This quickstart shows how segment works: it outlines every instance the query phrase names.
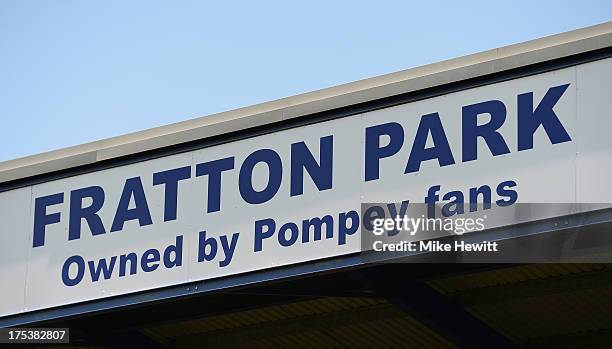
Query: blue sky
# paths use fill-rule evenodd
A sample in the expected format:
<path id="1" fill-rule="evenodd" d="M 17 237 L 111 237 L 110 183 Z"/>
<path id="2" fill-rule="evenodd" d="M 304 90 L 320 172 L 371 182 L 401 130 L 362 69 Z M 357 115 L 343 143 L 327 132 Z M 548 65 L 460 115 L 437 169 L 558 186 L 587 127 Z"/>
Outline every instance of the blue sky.
<path id="1" fill-rule="evenodd" d="M 378 75 L 612 20 L 612 1 L 382 1 L 248 1 L 61 1 L 2 0 L 0 4 L 0 119 L 2 123 L 0 142 L 0 161 L 11 159 L 206 115 Z"/>

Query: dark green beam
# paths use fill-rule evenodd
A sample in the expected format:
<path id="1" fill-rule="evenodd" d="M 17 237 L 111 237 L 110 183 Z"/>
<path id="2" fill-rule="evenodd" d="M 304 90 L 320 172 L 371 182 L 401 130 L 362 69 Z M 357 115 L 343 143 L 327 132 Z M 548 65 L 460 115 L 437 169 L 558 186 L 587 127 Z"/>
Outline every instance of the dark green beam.
<path id="1" fill-rule="evenodd" d="M 203 332 L 177 338 L 173 346 L 179 349 L 207 347 L 211 348 L 226 347 L 233 347 L 238 344 L 244 345 L 250 341 L 259 338 L 271 338 L 309 331 L 317 331 L 326 332 L 333 328 L 341 325 L 345 326 L 372 321 L 406 317 L 403 313 L 398 311 L 390 304 L 385 303 L 341 311 L 321 314 L 315 314 L 286 319 L 262 322 L 262 323 L 228 329 Z"/>
<path id="2" fill-rule="evenodd" d="M 353 277 L 365 286 L 375 291 L 377 295 L 386 298 L 399 309 L 429 328 L 457 348 L 476 349 L 480 348 L 487 349 L 493 348 L 500 349 L 504 348 L 509 349 L 518 348 L 515 343 L 466 310 L 461 303 L 447 297 L 427 284 L 424 279 L 403 271 L 410 270 L 411 264 L 398 264 L 398 269 L 386 268 L 379 270 L 361 270 L 355 271 Z M 438 265 L 450 269 L 453 265 Z"/>

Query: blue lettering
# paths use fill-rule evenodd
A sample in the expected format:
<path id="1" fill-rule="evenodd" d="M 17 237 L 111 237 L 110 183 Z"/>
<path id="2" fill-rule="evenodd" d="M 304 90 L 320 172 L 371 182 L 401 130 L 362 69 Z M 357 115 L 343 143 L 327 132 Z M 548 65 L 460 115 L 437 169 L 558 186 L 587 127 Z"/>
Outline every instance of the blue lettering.
<path id="1" fill-rule="evenodd" d="M 419 171 L 421 162 L 433 159 L 438 159 L 439 166 L 447 166 L 455 163 L 451 150 L 438 113 L 433 113 L 422 116 L 419 125 L 404 174 L 410 173 Z M 429 134 L 431 134 L 434 146 L 430 148 L 425 148 L 427 140 Z"/>
<path id="2" fill-rule="evenodd" d="M 153 185 L 165 184 L 164 205 L 164 222 L 175 220 L 177 217 L 178 195 L 178 181 L 188 179 L 191 177 L 191 166 L 186 166 L 152 174 L 153 176 Z"/>
<path id="3" fill-rule="evenodd" d="M 182 265 L 182 257 L 183 235 L 178 235 L 175 240 L 175 244 L 169 246 L 164 250 L 163 259 L 164 267 L 169 268 L 178 267 Z M 174 258 L 171 256 L 174 255 Z"/>
<path id="4" fill-rule="evenodd" d="M 137 270 L 137 257 L 136 253 L 132 252 L 127 254 L 123 255 L 120 256 L 120 260 L 119 265 L 120 265 L 119 272 L 119 277 L 124 277 L 126 274 L 127 263 L 129 260 L 130 264 L 130 275 L 136 274 Z"/>
<path id="5" fill-rule="evenodd" d="M 550 88 L 534 111 L 533 106 L 533 92 L 518 95 L 518 151 L 533 149 L 533 136 L 540 126 L 543 126 L 546 133 L 552 144 L 563 143 L 571 140 L 571 138 L 556 115 L 553 108 L 570 85 L 566 84 Z"/>
<path id="6" fill-rule="evenodd" d="M 110 262 L 108 265 L 106 259 L 103 258 L 99 260 L 97 266 L 94 261 L 89 261 L 88 264 L 91 276 L 93 282 L 97 282 L 102 274 L 105 280 L 111 277 L 114 266 L 117 258 L 115 255 L 110 258 Z"/>
<path id="7" fill-rule="evenodd" d="M 500 199 L 495 202 L 499 207 L 509 206 L 517 202 L 518 198 L 518 193 L 514 190 L 509 188 L 517 187 L 517 183 L 514 181 L 505 181 L 500 183 L 497 187 L 496 191 L 499 196 L 504 197 L 504 199 Z"/>
<path id="8" fill-rule="evenodd" d="M 303 195 L 304 168 L 310 174 L 311 178 L 318 189 L 320 191 L 332 188 L 333 166 L 333 135 L 320 138 L 320 161 L 318 164 L 305 142 L 293 143 L 291 146 L 291 167 L 290 196 Z"/>
<path id="9" fill-rule="evenodd" d="M 281 246 L 287 247 L 293 245 L 297 240 L 299 236 L 299 232 L 298 228 L 296 224 L 292 222 L 284 223 L 280 228 L 278 232 L 278 240 Z M 289 237 L 288 238 L 286 232 L 290 232 Z"/>
<path id="10" fill-rule="evenodd" d="M 137 219 L 140 226 L 151 225 L 152 221 L 146 198 L 140 177 L 134 177 L 126 180 L 111 228 L 111 232 L 123 230 L 124 222 Z M 132 197 L 134 198 L 135 207 L 131 209 L 128 208 Z"/>
<path id="11" fill-rule="evenodd" d="M 365 181 L 377 180 L 380 176 L 379 170 L 380 164 L 380 159 L 392 156 L 400 150 L 403 144 L 404 134 L 403 127 L 398 123 L 392 122 L 366 128 L 365 143 Z M 380 146 L 380 138 L 384 135 L 389 136 L 389 143 L 385 146 Z"/>
<path id="12" fill-rule="evenodd" d="M 33 247 L 43 246 L 45 241 L 45 229 L 46 225 L 52 224 L 60 222 L 60 213 L 58 212 L 50 214 L 47 214 L 46 209 L 49 206 L 63 203 L 64 199 L 64 193 L 58 193 L 56 194 L 36 198 L 35 202 L 34 215 L 33 240 Z"/>
<path id="13" fill-rule="evenodd" d="M 313 241 L 321 240 L 322 236 L 322 227 L 325 223 L 326 233 L 326 239 L 333 238 L 333 217 L 330 215 L 326 215 L 321 218 L 315 217 L 310 219 L 306 219 L 302 221 L 302 243 L 310 242 L 310 229 L 312 226 L 313 234 Z"/>
<path id="14" fill-rule="evenodd" d="M 482 137 L 494 157 L 495 156 L 509 153 L 510 151 L 503 137 L 497 130 L 504 124 L 506 117 L 506 108 L 503 102 L 496 100 L 492 100 L 462 107 L 462 161 L 467 162 L 477 159 L 477 143 L 478 137 Z M 490 114 L 490 121 L 482 125 L 478 125 L 478 115 L 483 114 Z"/>
<path id="15" fill-rule="evenodd" d="M 245 201 L 251 204 L 260 204 L 269 201 L 278 191 L 280 187 L 282 178 L 282 162 L 280 156 L 273 149 L 261 149 L 250 154 L 245 160 L 241 167 L 239 175 L 239 190 L 242 197 Z M 256 191 L 252 185 L 253 170 L 256 164 L 262 162 L 267 165 L 269 174 L 268 178 L 268 182 L 265 188 L 260 191 Z"/>
<path id="16" fill-rule="evenodd" d="M 221 175 L 223 171 L 234 169 L 234 157 L 229 157 L 221 159 L 199 164 L 196 165 L 196 176 L 208 175 L 208 194 L 207 211 L 208 213 L 220 211 L 221 191 Z"/>
<path id="17" fill-rule="evenodd" d="M 224 259 L 218 262 L 220 267 L 225 267 L 230 264 L 233 257 L 238 240 L 239 234 L 240 233 L 236 232 L 232 236 L 232 240 L 228 242 L 228 239 L 226 235 L 223 235 L 219 238 L 224 255 Z"/>
<path id="18" fill-rule="evenodd" d="M 198 262 L 209 261 L 213 260 L 217 253 L 217 240 L 213 237 L 207 238 L 206 231 L 200 231 L 199 234 Z"/>
<path id="19" fill-rule="evenodd" d="M 346 237 L 353 234 L 358 231 L 360 220 L 359 215 L 356 211 L 352 210 L 345 213 L 340 213 L 339 218 L 339 229 L 338 244 L 343 246 L 346 242 Z M 351 221 L 350 225 L 347 225 L 349 220 Z"/>
<path id="20" fill-rule="evenodd" d="M 105 197 L 104 190 L 98 186 L 92 186 L 71 191 L 70 198 L 69 232 L 69 240 L 79 239 L 81 235 L 81 220 L 85 219 L 93 236 L 107 233 L 101 219 L 97 213 L 102 208 Z M 88 207 L 82 207 L 82 202 L 85 197 L 91 198 L 92 202 Z"/>
<path id="21" fill-rule="evenodd" d="M 159 266 L 160 256 L 160 252 L 156 249 L 149 249 L 143 253 L 143 255 L 141 259 L 141 269 L 145 272 L 151 272 L 156 270 Z"/>
<path id="22" fill-rule="evenodd" d="M 276 228 L 276 222 L 272 219 L 264 219 L 255 221 L 255 225 L 254 238 L 255 238 L 254 245 L 254 252 L 262 251 L 263 240 L 271 237 L 274 233 Z"/>
<path id="23" fill-rule="evenodd" d="M 85 262 L 81 256 L 76 255 L 68 258 L 64 263 L 62 269 L 62 279 L 63 283 L 67 286 L 74 286 L 80 283 L 84 276 L 85 268 Z M 74 264 L 76 266 L 77 270 L 76 276 L 73 278 L 70 277 L 70 266 Z"/>

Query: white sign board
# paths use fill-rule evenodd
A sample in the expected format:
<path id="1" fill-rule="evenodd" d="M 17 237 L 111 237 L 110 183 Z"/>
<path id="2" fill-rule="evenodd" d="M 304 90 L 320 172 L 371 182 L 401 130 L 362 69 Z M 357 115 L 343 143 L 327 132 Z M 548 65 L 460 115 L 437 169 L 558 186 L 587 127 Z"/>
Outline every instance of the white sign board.
<path id="1" fill-rule="evenodd" d="M 612 170 L 612 116 L 612 58 L 499 83 L 188 152 L 61 179 L 0 193 L 0 316 L 231 275 L 359 252 L 360 202 L 424 202 L 429 189 L 435 185 L 440 202 L 448 192 L 463 192 L 468 203 L 470 188 L 489 186 L 492 204 L 533 203 L 610 202 L 612 183 L 607 177 Z"/>

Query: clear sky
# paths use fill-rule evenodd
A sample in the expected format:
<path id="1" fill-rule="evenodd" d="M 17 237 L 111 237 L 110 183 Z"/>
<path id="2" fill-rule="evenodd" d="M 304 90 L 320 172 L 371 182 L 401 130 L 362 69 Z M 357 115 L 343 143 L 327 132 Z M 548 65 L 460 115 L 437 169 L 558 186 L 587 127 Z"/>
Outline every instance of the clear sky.
<path id="1" fill-rule="evenodd" d="M 0 0 L 0 161 L 11 159 L 149 128 L 361 79 L 612 20 L 612 1 L 382 1 L 243 1 L 126 1 Z"/>

